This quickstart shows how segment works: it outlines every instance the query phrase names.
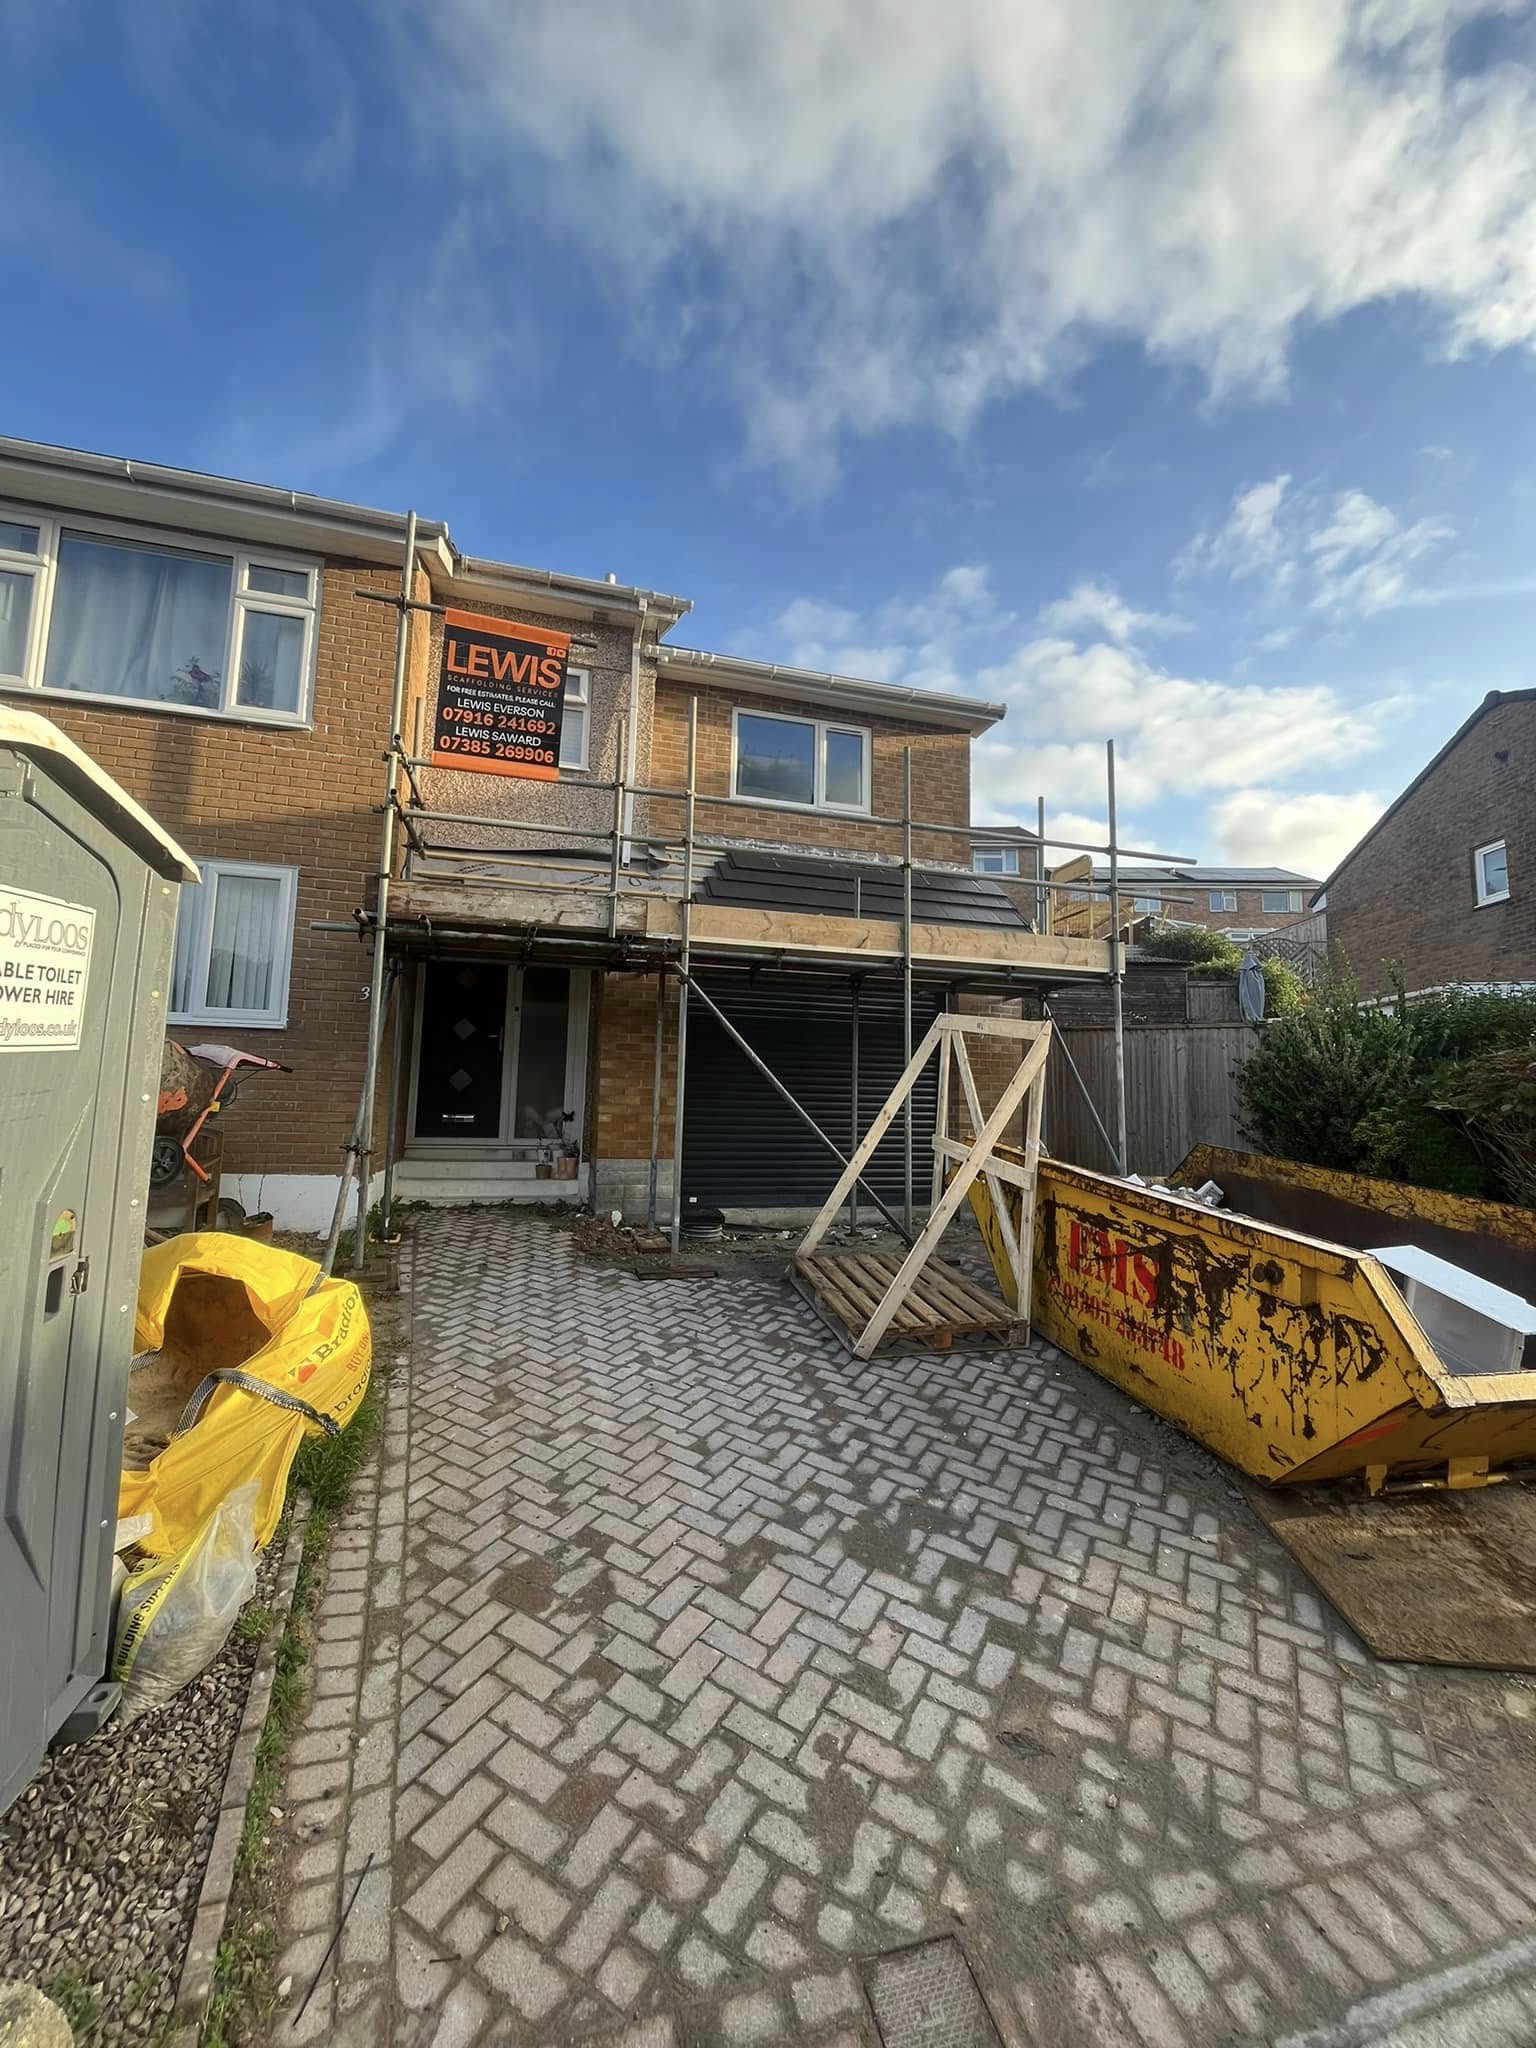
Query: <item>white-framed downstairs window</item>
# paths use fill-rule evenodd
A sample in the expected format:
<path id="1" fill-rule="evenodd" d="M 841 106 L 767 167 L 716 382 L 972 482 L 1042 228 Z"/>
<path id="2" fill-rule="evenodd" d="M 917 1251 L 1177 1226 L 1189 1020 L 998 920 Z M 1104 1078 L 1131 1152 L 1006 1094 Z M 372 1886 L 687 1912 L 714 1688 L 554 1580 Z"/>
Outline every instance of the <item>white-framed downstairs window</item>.
<path id="1" fill-rule="evenodd" d="M 148 704 L 163 709 L 292 725 L 309 718 L 319 600 L 320 564 L 276 551 L 228 547 L 195 538 L 0 505 L 0 683 L 112 703 Z"/>
<path id="2" fill-rule="evenodd" d="M 733 714 L 732 794 L 736 799 L 857 813 L 870 811 L 870 732 L 866 729 L 837 722 L 758 712 L 738 707 Z"/>
<path id="3" fill-rule="evenodd" d="M 1474 853 L 1474 870 L 1477 907 L 1509 900 L 1510 893 L 1506 842 L 1501 840 L 1476 849 Z"/>
<path id="4" fill-rule="evenodd" d="M 281 1028 L 286 1024 L 297 876 L 296 868 L 209 859 L 199 862 L 201 883 L 182 887 L 178 910 L 169 1012 L 171 1024 L 227 1025 L 239 1028 Z"/>
<path id="5" fill-rule="evenodd" d="M 562 770 L 585 772 L 589 767 L 590 693 L 590 670 L 568 666 L 562 714 L 559 766 Z"/>

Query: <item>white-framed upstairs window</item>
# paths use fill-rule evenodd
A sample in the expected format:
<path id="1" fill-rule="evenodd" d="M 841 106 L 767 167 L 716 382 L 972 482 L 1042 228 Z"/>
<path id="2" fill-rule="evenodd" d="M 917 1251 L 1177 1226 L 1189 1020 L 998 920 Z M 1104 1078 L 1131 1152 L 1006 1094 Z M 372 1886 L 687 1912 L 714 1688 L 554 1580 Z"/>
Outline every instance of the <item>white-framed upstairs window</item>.
<path id="1" fill-rule="evenodd" d="M 871 808 L 871 737 L 868 729 L 832 721 L 756 712 L 739 706 L 733 713 L 731 793 L 736 799 L 847 813 L 868 813 Z"/>
<path id="2" fill-rule="evenodd" d="M 280 1029 L 286 1024 L 297 877 L 296 868 L 234 861 L 199 860 L 200 884 L 183 886 L 179 901 L 169 1009 L 170 1023 Z"/>
<path id="3" fill-rule="evenodd" d="M 1508 900 L 1510 896 L 1507 849 L 1506 842 L 1501 840 L 1475 849 L 1473 857 L 1476 903 L 1480 907 Z"/>
<path id="4" fill-rule="evenodd" d="M 996 876 L 1017 876 L 1019 872 L 1019 849 L 1015 846 L 978 846 L 973 848 L 973 871 L 980 874 Z"/>
<path id="5" fill-rule="evenodd" d="M 295 725 L 310 717 L 321 565 L 272 550 L 227 548 L 198 539 L 0 505 L 0 684 L 107 703 L 150 705 L 165 710 Z"/>
<path id="6" fill-rule="evenodd" d="M 1220 889 L 1208 891 L 1208 910 L 1214 914 L 1234 913 L 1237 909 L 1237 894 L 1235 890 Z"/>
<path id="7" fill-rule="evenodd" d="M 588 769 L 591 708 L 590 693 L 590 670 L 568 666 L 563 704 L 559 761 L 560 770 L 585 773 Z"/>
<path id="8" fill-rule="evenodd" d="M 1265 890 L 1261 892 L 1260 907 L 1263 914 L 1269 915 L 1299 913 L 1303 908 L 1302 892 L 1297 890 Z"/>
<path id="9" fill-rule="evenodd" d="M 1163 904 L 1160 894 L 1142 894 L 1134 897 L 1134 911 L 1140 915 L 1161 915 Z"/>

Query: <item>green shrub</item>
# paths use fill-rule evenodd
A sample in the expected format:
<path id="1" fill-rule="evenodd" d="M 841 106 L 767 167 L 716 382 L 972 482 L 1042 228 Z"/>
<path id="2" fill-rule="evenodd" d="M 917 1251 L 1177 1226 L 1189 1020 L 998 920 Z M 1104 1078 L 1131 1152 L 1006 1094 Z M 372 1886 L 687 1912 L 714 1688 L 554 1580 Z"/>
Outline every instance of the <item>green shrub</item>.
<path id="1" fill-rule="evenodd" d="M 1364 1170 L 1363 1149 L 1356 1128 L 1374 1112 L 1393 1109 L 1407 1090 L 1412 1071 L 1409 1041 L 1396 1009 L 1361 1008 L 1354 985 L 1340 980 L 1328 982 L 1298 1014 L 1273 1018 L 1259 1027 L 1259 1046 L 1237 1072 L 1245 1133 L 1263 1149 L 1275 1155 L 1346 1170 Z"/>
<path id="2" fill-rule="evenodd" d="M 1201 971 L 1219 973 L 1236 973 L 1243 955 L 1235 943 L 1219 932 L 1201 928 L 1156 926 L 1139 942 L 1142 952 L 1152 957 L 1188 965 Z"/>
<path id="3" fill-rule="evenodd" d="M 1280 956 L 1270 956 L 1261 962 L 1266 994 L 1265 1014 L 1268 1018 L 1297 1016 L 1305 1009 L 1308 999 L 1308 991 L 1294 967 Z"/>
<path id="4" fill-rule="evenodd" d="M 1536 997 L 1451 990 L 1409 1001 L 1400 989 L 1387 1004 L 1362 1006 L 1352 981 L 1338 973 L 1294 1013 L 1272 1012 L 1261 1027 L 1258 1048 L 1237 1074 L 1245 1135 L 1278 1156 L 1455 1192 L 1529 1201 L 1524 1163 L 1536 1153 L 1536 1085 L 1526 1073 L 1536 1053 Z"/>

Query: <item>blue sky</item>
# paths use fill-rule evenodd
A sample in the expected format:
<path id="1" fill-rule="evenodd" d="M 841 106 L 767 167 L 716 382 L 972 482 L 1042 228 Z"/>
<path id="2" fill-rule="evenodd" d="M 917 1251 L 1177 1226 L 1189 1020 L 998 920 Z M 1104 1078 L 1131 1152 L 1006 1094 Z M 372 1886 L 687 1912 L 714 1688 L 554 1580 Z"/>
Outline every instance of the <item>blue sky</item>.
<path id="1" fill-rule="evenodd" d="M 0 14 L 0 71 L 9 76 L 0 373 L 6 432 L 244 476 L 443 517 L 466 549 L 688 594 L 685 641 L 1007 700 L 1009 719 L 976 753 L 979 815 L 1031 819 L 1040 792 L 1064 834 L 1102 819 L 1102 739 L 1117 737 L 1126 836 L 1177 854 L 1325 869 L 1489 689 L 1529 685 L 1536 612 L 1536 41 L 1528 8 L 1413 0 L 1046 0 L 1022 10 L 971 0 L 521 0 L 138 0 L 134 8 L 14 0 Z"/>

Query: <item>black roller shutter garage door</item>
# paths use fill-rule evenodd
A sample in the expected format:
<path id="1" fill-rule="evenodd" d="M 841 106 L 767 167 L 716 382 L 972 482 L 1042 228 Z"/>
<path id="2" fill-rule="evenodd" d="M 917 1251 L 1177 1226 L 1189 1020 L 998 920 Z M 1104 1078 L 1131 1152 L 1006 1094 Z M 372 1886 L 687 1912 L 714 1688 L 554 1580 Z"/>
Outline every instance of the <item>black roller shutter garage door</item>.
<path id="1" fill-rule="evenodd" d="M 683 1198 L 706 1207 L 772 1209 L 820 1205 L 836 1182 L 838 1163 L 754 1067 L 702 1003 L 694 1002 L 689 1011 L 683 1166 Z M 757 1052 L 845 1154 L 852 1148 L 852 984 L 833 976 L 746 975 L 717 971 L 700 973 L 700 983 Z M 903 1070 L 901 985 L 866 981 L 859 994 L 860 1137 L 878 1113 Z M 926 1139 L 934 1127 L 938 1076 L 935 1058 L 914 1093 L 914 1194 L 926 1203 L 933 1159 Z M 867 1179 L 893 1207 L 903 1197 L 904 1153 L 900 1118 L 875 1152 Z M 919 990 L 914 994 L 913 1041 L 918 1044 L 941 1006 L 937 995 Z"/>

